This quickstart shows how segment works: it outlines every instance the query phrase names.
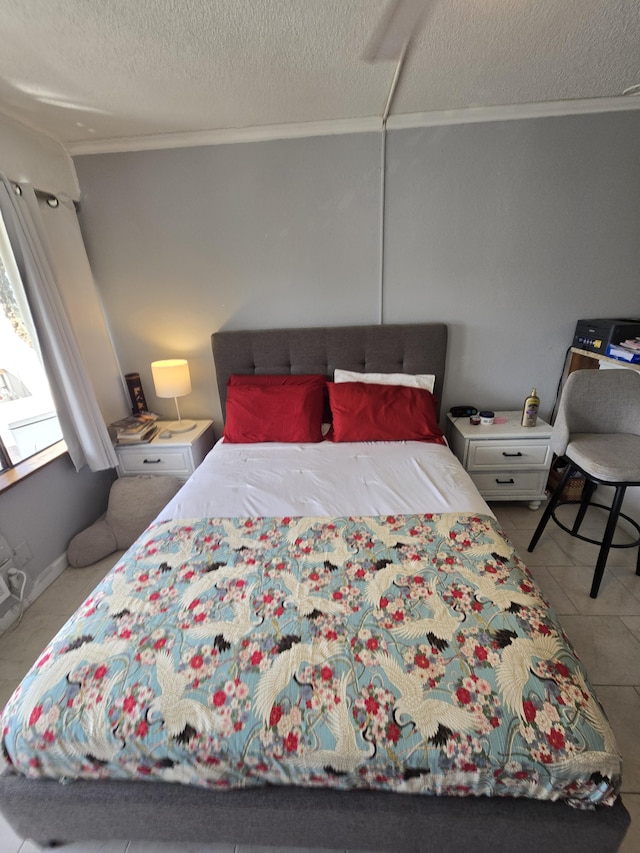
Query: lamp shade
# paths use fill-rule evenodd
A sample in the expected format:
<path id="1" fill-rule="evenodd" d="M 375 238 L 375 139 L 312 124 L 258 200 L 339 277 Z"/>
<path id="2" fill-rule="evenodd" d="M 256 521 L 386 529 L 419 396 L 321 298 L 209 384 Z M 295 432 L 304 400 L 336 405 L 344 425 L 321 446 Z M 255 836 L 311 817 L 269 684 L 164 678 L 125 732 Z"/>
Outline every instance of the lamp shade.
<path id="1" fill-rule="evenodd" d="M 179 397 L 191 393 L 191 384 L 188 363 L 185 359 L 170 359 L 168 360 L 156 361 L 151 363 L 152 376 L 157 396 L 162 398 L 169 397 Z"/>

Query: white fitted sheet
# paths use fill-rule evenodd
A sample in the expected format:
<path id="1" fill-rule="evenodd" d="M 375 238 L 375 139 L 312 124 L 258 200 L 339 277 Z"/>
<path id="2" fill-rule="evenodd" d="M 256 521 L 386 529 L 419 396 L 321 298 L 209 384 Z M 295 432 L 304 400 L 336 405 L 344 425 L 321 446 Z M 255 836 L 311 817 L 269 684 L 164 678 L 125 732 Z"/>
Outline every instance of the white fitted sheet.
<path id="1" fill-rule="evenodd" d="M 297 516 L 318 517 L 448 512 L 453 511 L 492 514 L 467 473 L 448 447 L 420 442 L 386 442 L 291 444 L 272 443 L 230 444 L 221 439 L 188 481 L 159 516 L 159 520 L 211 517 Z"/>

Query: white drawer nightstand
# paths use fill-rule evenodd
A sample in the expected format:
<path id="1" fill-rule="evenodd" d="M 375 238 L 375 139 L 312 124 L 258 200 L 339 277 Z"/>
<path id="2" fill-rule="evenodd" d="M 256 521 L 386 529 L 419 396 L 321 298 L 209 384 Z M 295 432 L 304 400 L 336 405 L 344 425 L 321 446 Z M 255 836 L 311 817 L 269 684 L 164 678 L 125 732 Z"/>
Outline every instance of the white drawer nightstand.
<path id="1" fill-rule="evenodd" d="M 507 423 L 472 426 L 468 417 L 455 418 L 448 414 L 449 441 L 452 449 L 470 475 L 482 495 L 487 501 L 510 500 L 528 500 L 530 509 L 535 510 L 546 497 L 545 490 L 552 457 L 550 442 L 552 427 L 539 418 L 535 427 L 521 427 L 521 411 L 495 412 L 496 418 L 505 417 Z"/>
<path id="2" fill-rule="evenodd" d="M 119 476 L 130 476 L 143 474 L 175 476 L 186 480 L 202 461 L 214 443 L 213 423 L 209 420 L 197 420 L 192 431 L 175 434 L 165 439 L 159 437 L 166 422 L 158 421 L 158 432 L 150 443 L 138 445 L 116 445 L 115 449 L 119 461 L 118 472 Z"/>

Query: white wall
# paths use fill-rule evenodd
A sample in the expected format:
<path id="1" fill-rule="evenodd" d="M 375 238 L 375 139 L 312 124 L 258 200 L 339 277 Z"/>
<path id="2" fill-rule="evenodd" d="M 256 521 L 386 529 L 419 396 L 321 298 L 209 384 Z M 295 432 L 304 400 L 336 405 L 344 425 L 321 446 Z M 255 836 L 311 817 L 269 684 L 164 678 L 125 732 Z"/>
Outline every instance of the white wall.
<path id="1" fill-rule="evenodd" d="M 32 130 L 0 113 L 0 139 L 2 144 L 0 158 L 0 171 L 11 180 L 28 182 L 40 190 L 77 200 L 79 196 L 79 189 L 74 168 L 70 158 L 61 144 L 52 138 Z"/>

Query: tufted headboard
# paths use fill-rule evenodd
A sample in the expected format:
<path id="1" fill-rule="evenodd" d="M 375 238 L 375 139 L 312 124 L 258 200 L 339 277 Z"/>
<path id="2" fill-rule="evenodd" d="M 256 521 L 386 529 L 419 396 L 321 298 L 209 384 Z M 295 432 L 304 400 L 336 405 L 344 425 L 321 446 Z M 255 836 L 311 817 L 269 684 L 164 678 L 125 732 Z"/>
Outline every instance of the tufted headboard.
<path id="1" fill-rule="evenodd" d="M 231 374 L 323 374 L 332 379 L 335 368 L 366 372 L 436 374 L 434 393 L 440 402 L 444 382 L 447 342 L 447 325 L 440 323 L 373 325 L 262 330 L 220 331 L 212 334 L 212 346 L 223 419 L 225 415 L 227 382 Z"/>

